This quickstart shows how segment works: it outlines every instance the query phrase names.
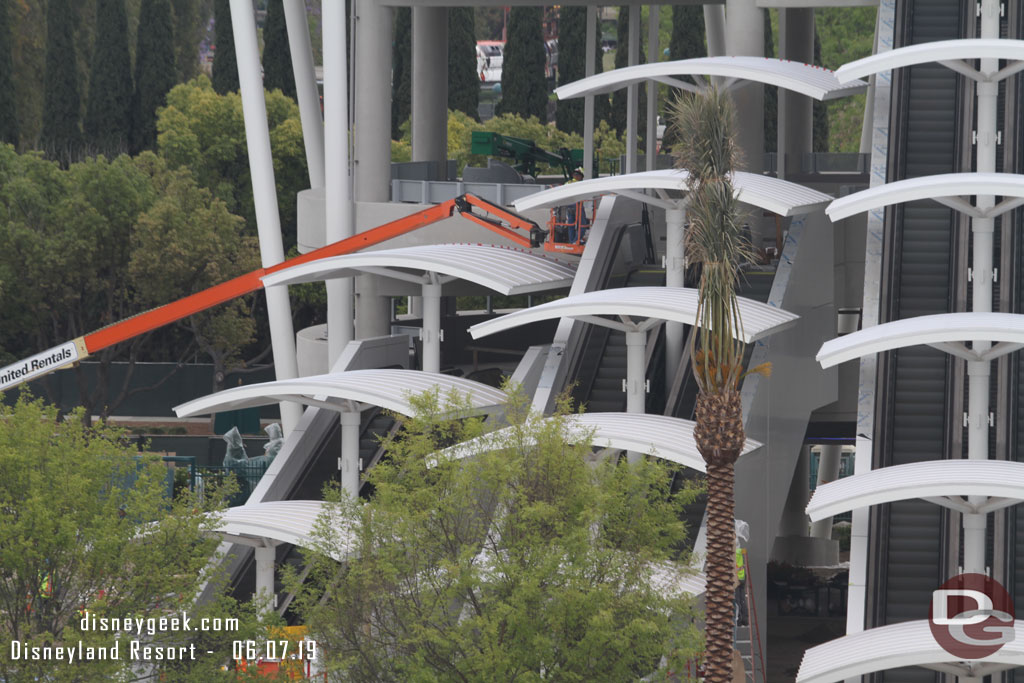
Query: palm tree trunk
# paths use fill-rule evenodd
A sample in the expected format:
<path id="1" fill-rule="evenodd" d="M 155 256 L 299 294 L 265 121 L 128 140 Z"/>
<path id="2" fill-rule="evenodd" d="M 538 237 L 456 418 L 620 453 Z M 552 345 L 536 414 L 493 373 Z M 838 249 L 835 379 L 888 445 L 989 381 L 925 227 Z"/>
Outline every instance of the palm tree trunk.
<path id="1" fill-rule="evenodd" d="M 707 465 L 708 502 L 706 586 L 706 660 L 707 672 L 705 680 L 711 683 L 729 683 L 733 680 L 732 661 L 734 614 L 734 582 L 736 574 L 735 560 L 734 495 L 734 464 L 730 461 Z"/>

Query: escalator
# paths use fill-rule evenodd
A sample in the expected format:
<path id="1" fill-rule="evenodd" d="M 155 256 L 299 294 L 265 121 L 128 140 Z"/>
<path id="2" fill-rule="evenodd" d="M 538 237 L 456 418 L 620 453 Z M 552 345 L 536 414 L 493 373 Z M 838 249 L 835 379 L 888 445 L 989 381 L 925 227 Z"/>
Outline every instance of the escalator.
<path id="1" fill-rule="evenodd" d="M 946 579 L 949 516 L 935 504 L 915 499 L 872 509 L 867 618 L 869 628 L 927 617 L 932 591 Z M 928 347 L 909 347 L 881 357 L 873 468 L 951 457 L 954 430 L 959 426 L 953 419 L 954 362 L 945 353 Z M 958 249 L 956 214 L 932 202 L 911 202 L 890 210 L 886 217 L 885 268 L 881 308 L 884 321 L 955 311 L 955 274 L 966 255 Z M 964 93 L 961 77 L 940 64 L 926 64 L 894 72 L 889 181 L 960 171 Z M 896 35 L 900 46 L 965 37 L 968 13 L 973 18 L 974 5 L 960 0 L 910 0 L 900 4 Z M 934 681 L 936 673 L 917 668 L 893 670 L 877 676 L 878 680 Z"/>

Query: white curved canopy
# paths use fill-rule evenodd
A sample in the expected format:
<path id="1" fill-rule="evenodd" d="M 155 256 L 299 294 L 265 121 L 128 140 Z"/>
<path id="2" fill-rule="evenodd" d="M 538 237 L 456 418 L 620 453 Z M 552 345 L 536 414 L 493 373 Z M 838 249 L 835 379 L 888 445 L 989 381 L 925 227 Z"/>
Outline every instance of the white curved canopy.
<path id="1" fill-rule="evenodd" d="M 959 60 L 996 59 L 1012 61 L 1024 60 L 1024 40 L 985 39 L 977 38 L 948 40 L 923 43 L 886 51 L 844 64 L 835 71 L 835 76 L 841 84 L 892 69 L 927 63 L 940 63 L 977 80 L 999 80 L 1019 71 L 1022 64 L 1011 64 L 992 74 L 982 74 Z"/>
<path id="2" fill-rule="evenodd" d="M 964 677 L 976 677 L 979 681 L 984 676 L 1017 666 L 1024 666 L 1024 621 L 1017 620 L 1014 624 L 1015 639 L 1005 645 L 994 654 L 981 660 L 958 661 L 938 644 L 931 632 L 927 619 L 879 627 L 839 638 L 809 649 L 805 653 L 796 678 L 796 683 L 830 683 L 860 676 L 874 672 L 909 666 L 920 666 Z"/>
<path id="3" fill-rule="evenodd" d="M 298 500 L 255 503 L 229 508 L 222 513 L 218 513 L 219 521 L 213 530 L 226 540 L 256 546 L 273 546 L 283 542 L 306 548 L 312 547 L 314 543 L 313 533 L 317 519 L 324 513 L 330 504 L 322 501 Z"/>
<path id="4" fill-rule="evenodd" d="M 674 87 L 692 91 L 698 90 L 698 86 L 678 79 L 687 76 L 715 76 L 737 81 L 751 81 L 779 87 L 819 100 L 829 100 L 858 93 L 865 89 L 868 84 L 858 81 L 842 85 L 831 70 L 801 63 L 771 58 L 744 56 L 718 56 L 636 65 L 602 73 L 555 88 L 556 95 L 563 100 L 587 95 L 608 93 L 635 83 L 652 80 Z"/>
<path id="5" fill-rule="evenodd" d="M 697 289 L 670 287 L 630 287 L 593 291 L 574 295 L 506 315 L 471 326 L 468 330 L 474 339 L 542 320 L 566 317 L 625 331 L 645 331 L 664 321 L 694 325 L 697 309 Z M 749 343 L 789 326 L 797 320 L 798 316 L 775 307 L 740 297 L 739 304 L 743 326 L 743 341 Z M 622 322 L 603 318 L 597 316 L 618 316 Z M 645 323 L 634 323 L 632 318 L 648 318 Z"/>
<path id="6" fill-rule="evenodd" d="M 995 217 L 1024 204 L 1024 175 L 1005 173 L 953 173 L 912 178 L 879 185 L 835 200 L 825 209 L 826 213 L 833 222 L 858 214 L 894 204 L 926 199 L 931 199 L 972 217 L 985 218 Z M 981 211 L 961 197 L 977 195 L 998 196 L 1004 199 L 990 209 Z"/>
<path id="7" fill-rule="evenodd" d="M 279 271 L 263 278 L 265 286 L 303 283 L 356 275 L 363 271 L 421 284 L 430 283 L 429 273 L 471 281 L 505 295 L 521 294 L 557 288 L 569 287 L 575 274 L 575 268 L 554 259 L 523 250 L 483 244 L 435 244 L 356 253 L 317 260 Z"/>
<path id="8" fill-rule="evenodd" d="M 442 398 L 453 392 L 462 399 L 468 399 L 471 407 L 480 410 L 504 403 L 505 395 L 499 390 L 475 381 L 443 374 L 401 369 L 357 370 L 323 375 L 268 382 L 232 388 L 187 402 L 173 408 L 179 417 L 184 417 L 265 405 L 286 401 L 318 406 L 338 411 L 352 411 L 351 403 L 379 406 L 399 414 L 408 415 L 415 413 L 410 398 L 428 391 L 438 391 Z"/>
<path id="9" fill-rule="evenodd" d="M 608 194 L 619 194 L 667 208 L 674 208 L 673 202 L 678 202 L 684 198 L 671 198 L 667 192 L 686 192 L 687 171 L 668 169 L 597 178 L 561 185 L 517 199 L 513 203 L 517 211 L 558 206 Z M 791 182 L 764 175 L 736 171 L 732 180 L 737 199 L 746 204 L 786 217 L 805 214 L 820 209 L 833 200 L 831 196 Z M 659 191 L 659 198 L 638 194 L 648 189 Z"/>
<path id="10" fill-rule="evenodd" d="M 1024 315 L 993 312 L 958 312 L 914 317 L 876 325 L 824 342 L 815 359 L 825 368 L 850 360 L 872 354 L 915 345 L 928 345 L 972 361 L 987 361 L 1024 347 Z M 980 355 L 965 346 L 964 342 L 978 340 L 996 342 L 994 346 Z"/>
<path id="11" fill-rule="evenodd" d="M 885 467 L 824 484 L 817 488 L 806 508 L 807 516 L 816 521 L 855 509 L 902 500 L 921 498 L 964 513 L 986 513 L 1024 500 L 1024 463 L 1008 461 L 959 459 L 955 460 L 937 460 Z M 966 496 L 984 496 L 988 499 L 979 505 L 966 501 Z"/>
<path id="12" fill-rule="evenodd" d="M 592 432 L 592 446 L 630 451 L 647 454 L 703 472 L 706 470 L 704 460 L 698 451 L 693 434 L 694 422 L 677 418 L 646 414 L 615 412 L 596 412 L 570 415 L 566 417 L 569 429 L 569 438 L 581 438 Z M 506 427 L 449 448 L 441 452 L 441 457 L 456 459 L 468 457 L 485 450 L 504 448 L 514 428 Z M 760 447 L 760 442 L 748 439 L 741 454 L 746 454 Z"/>

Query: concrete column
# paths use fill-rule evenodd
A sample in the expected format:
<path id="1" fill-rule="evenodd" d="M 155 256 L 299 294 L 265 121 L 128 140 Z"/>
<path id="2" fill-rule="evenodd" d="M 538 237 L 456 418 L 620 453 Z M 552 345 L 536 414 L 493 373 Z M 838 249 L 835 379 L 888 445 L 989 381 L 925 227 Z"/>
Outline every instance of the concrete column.
<path id="1" fill-rule="evenodd" d="M 584 176 L 586 180 L 597 175 L 597 169 L 593 169 L 594 149 L 594 120 L 595 104 L 593 95 L 587 95 L 584 99 Z M 585 76 L 590 77 L 596 73 L 595 54 L 597 35 L 597 8 L 593 5 L 588 5 L 586 11 L 586 19 L 587 23 L 585 45 Z"/>
<path id="2" fill-rule="evenodd" d="M 746 171 L 759 174 L 763 169 L 764 136 L 763 117 L 763 86 L 759 84 L 749 84 L 734 91 L 733 96 L 737 113 L 737 137 L 744 156 Z M 763 10 L 749 0 L 726 0 L 726 54 L 733 56 L 764 56 L 763 25 Z"/>
<path id="3" fill-rule="evenodd" d="M 267 267 L 284 261 L 284 255 L 269 134 L 255 21 L 252 5 L 248 0 L 231 0 L 230 4 L 249 161 L 262 266 Z M 286 286 L 265 288 L 276 379 L 290 379 L 298 376 L 294 331 Z M 294 428 L 301 416 L 301 407 L 296 403 L 281 402 L 282 429 L 286 435 Z"/>
<path id="4" fill-rule="evenodd" d="M 665 262 L 667 287 L 683 287 L 685 274 L 684 233 L 685 209 L 667 209 L 665 213 L 666 227 L 666 243 Z M 676 322 L 666 322 L 665 334 L 666 344 L 666 386 L 671 386 L 679 367 L 681 357 L 683 352 L 684 332 L 684 325 Z"/>
<path id="5" fill-rule="evenodd" d="M 725 29 L 725 6 L 721 4 L 705 4 L 703 7 L 708 49 L 708 56 L 723 56 L 726 54 Z"/>
<path id="6" fill-rule="evenodd" d="M 809 446 L 803 446 L 796 464 L 788 496 L 781 517 L 779 535 L 785 537 L 808 537 L 808 520 L 805 510 L 809 497 L 809 472 L 810 450 Z"/>
<path id="7" fill-rule="evenodd" d="M 330 37 L 324 44 L 325 167 L 326 189 L 325 216 L 326 243 L 330 244 L 353 235 L 354 226 L 349 169 L 348 62 L 345 3 L 328 1 L 322 9 L 323 34 Z M 354 337 L 353 320 L 353 277 L 326 280 L 328 309 L 327 324 L 329 367 L 333 366 L 344 348 Z"/>
<path id="8" fill-rule="evenodd" d="M 391 96 L 390 88 L 392 65 L 392 9 L 371 0 L 356 0 L 357 21 L 353 33 L 356 51 L 354 75 L 355 106 L 354 144 L 355 148 L 354 183 L 354 197 L 357 202 L 386 202 L 390 200 L 390 142 Z"/>
<path id="9" fill-rule="evenodd" d="M 423 284 L 422 293 L 423 310 L 422 329 L 422 370 L 429 372 L 440 372 L 441 338 L 441 285 L 436 283 Z"/>
<path id="10" fill-rule="evenodd" d="M 786 174 L 800 170 L 802 154 L 813 151 L 813 106 L 811 98 L 783 88 L 778 88 L 778 140 L 777 149 L 779 153 L 778 177 L 784 178 Z M 783 59 L 810 64 L 813 60 L 814 28 L 814 10 L 810 8 L 779 9 L 780 53 Z"/>
<path id="11" fill-rule="evenodd" d="M 422 296 L 407 296 L 408 314 L 415 318 L 421 318 L 423 314 L 423 305 Z"/>
<path id="12" fill-rule="evenodd" d="M 646 390 L 644 360 L 646 347 L 647 333 L 640 331 L 627 331 L 626 335 L 627 355 L 626 390 L 627 395 L 626 404 L 626 413 L 645 414 L 645 406 Z M 636 463 L 643 454 L 629 451 L 627 458 L 629 463 Z"/>
<path id="13" fill-rule="evenodd" d="M 341 488 L 344 493 L 353 498 L 358 497 L 360 480 L 359 463 L 359 443 L 361 419 L 360 411 L 346 411 L 341 413 L 340 419 L 342 432 L 341 437 Z"/>
<path id="14" fill-rule="evenodd" d="M 411 119 L 412 161 L 436 161 L 439 166 L 439 173 L 444 175 L 447 159 L 447 8 L 414 6 L 412 10 L 412 114 Z"/>
<path id="15" fill-rule="evenodd" d="M 275 607 L 274 602 L 276 595 L 274 587 L 275 577 L 275 566 L 276 552 L 274 547 L 256 547 L 255 551 L 256 573 L 256 585 L 255 596 L 260 600 L 266 601 L 266 611 L 271 611 Z"/>
<path id="16" fill-rule="evenodd" d="M 637 171 L 638 97 L 638 84 L 627 85 L 627 115 L 626 138 L 626 173 L 632 173 Z M 640 43 L 640 5 L 630 5 L 628 9 L 629 15 L 628 38 L 628 66 L 639 65 Z"/>
<path id="17" fill-rule="evenodd" d="M 356 310 L 355 333 L 356 339 L 364 339 L 374 337 L 386 336 L 390 334 L 390 298 L 378 295 L 379 276 L 370 274 L 363 274 L 356 277 Z"/>
<path id="18" fill-rule="evenodd" d="M 816 486 L 819 487 L 826 483 L 838 480 L 840 471 L 842 447 L 838 445 L 830 444 L 820 446 L 820 455 L 816 480 Z M 832 517 L 811 523 L 810 536 L 817 538 L 831 539 L 832 527 Z"/>
<path id="19" fill-rule="evenodd" d="M 647 119 L 645 155 L 646 159 L 646 170 L 651 171 L 656 169 L 657 143 L 657 99 L 658 91 L 657 84 L 650 81 L 647 85 Z M 649 5 L 648 41 L 647 54 L 647 63 L 656 63 L 660 61 L 659 40 L 659 25 L 660 5 Z"/>
<path id="20" fill-rule="evenodd" d="M 283 0 L 284 9 L 299 109 L 311 188 L 325 187 L 325 172 L 323 122 L 316 80 L 315 69 L 304 0 Z"/>

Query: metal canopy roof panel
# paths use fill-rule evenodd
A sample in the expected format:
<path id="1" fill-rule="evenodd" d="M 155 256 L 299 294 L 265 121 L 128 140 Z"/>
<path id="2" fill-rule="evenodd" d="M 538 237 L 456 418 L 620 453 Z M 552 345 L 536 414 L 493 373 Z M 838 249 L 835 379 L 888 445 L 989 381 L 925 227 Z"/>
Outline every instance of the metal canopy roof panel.
<path id="1" fill-rule="evenodd" d="M 593 431 L 592 446 L 645 453 L 704 472 L 705 463 L 697 448 L 693 434 L 694 422 L 677 418 L 646 414 L 602 412 L 566 416 L 570 429 L 569 439 Z M 484 450 L 504 447 L 506 435 L 510 434 L 512 428 L 503 428 L 441 451 L 443 456 L 454 459 L 469 457 Z M 746 454 L 761 447 L 761 443 L 748 438 L 741 454 Z"/>
<path id="2" fill-rule="evenodd" d="M 555 318 L 585 318 L 587 322 L 602 324 L 602 320 L 593 316 L 625 316 L 631 318 L 659 319 L 691 325 L 695 324 L 698 290 L 689 288 L 667 287 L 630 287 L 594 291 L 570 296 L 483 322 L 469 328 L 470 333 L 475 339 L 537 321 Z M 743 327 L 743 341 L 749 343 L 789 326 L 797 320 L 798 316 L 775 307 L 740 297 L 739 304 Z M 607 320 L 607 326 L 622 329 L 622 322 Z"/>
<path id="3" fill-rule="evenodd" d="M 815 359 L 825 368 L 850 360 L 872 354 L 915 345 L 940 345 L 979 340 L 1012 344 L 1024 344 L 1024 315 L 994 312 L 959 312 L 912 317 L 873 326 L 824 342 Z"/>
<path id="4" fill-rule="evenodd" d="M 517 211 L 558 206 L 607 194 L 619 194 L 652 189 L 686 193 L 686 170 L 668 169 L 597 178 L 566 184 L 523 197 L 513 202 Z M 736 172 L 732 180 L 737 199 L 746 204 L 783 216 L 801 215 L 821 209 L 833 200 L 831 196 L 791 182 L 767 176 L 745 172 Z"/>
<path id="5" fill-rule="evenodd" d="M 772 58 L 745 56 L 717 56 L 630 66 L 592 76 L 556 88 L 555 92 L 560 100 L 615 91 L 631 84 L 651 80 L 666 81 L 682 76 L 715 76 L 752 81 L 784 88 L 820 100 L 829 100 L 854 94 L 864 90 L 867 84 L 859 80 L 843 85 L 831 70 L 811 65 Z"/>
<path id="6" fill-rule="evenodd" d="M 939 460 L 891 466 L 852 476 L 818 486 L 806 508 L 807 514 L 815 521 L 855 509 L 901 500 L 920 498 L 928 499 L 946 497 L 984 496 L 999 499 L 995 506 L 1004 506 L 1024 499 L 1024 463 L 1008 461 L 962 460 Z"/>
<path id="7" fill-rule="evenodd" d="M 322 501 L 298 500 L 255 503 L 229 508 L 222 513 L 216 513 L 218 520 L 215 531 L 233 540 L 241 541 L 264 540 L 265 545 L 271 546 L 280 543 L 289 543 L 305 548 L 311 547 L 315 541 L 313 534 L 318 518 L 329 510 L 330 504 Z M 354 546 L 354 538 L 350 541 Z"/>
<path id="8" fill-rule="evenodd" d="M 886 51 L 844 64 L 836 70 L 835 75 L 839 82 L 846 83 L 856 79 L 889 70 L 918 64 L 956 60 L 990 59 L 1015 60 L 1024 60 L 1024 40 L 983 39 L 977 38 L 948 40 L 923 43 Z"/>
<path id="9" fill-rule="evenodd" d="M 505 403 L 505 394 L 499 390 L 475 381 L 443 374 L 401 369 L 360 370 L 255 384 L 229 389 L 176 406 L 174 410 L 179 417 L 184 417 L 265 405 L 285 401 L 321 406 L 340 411 L 347 410 L 346 402 L 354 402 L 379 406 L 400 414 L 409 415 L 415 412 L 409 398 L 428 391 L 438 391 L 443 397 L 452 392 L 463 398 L 467 398 L 472 408 L 480 410 Z"/>
<path id="10" fill-rule="evenodd" d="M 894 204 L 926 199 L 940 200 L 976 195 L 982 195 L 1024 199 L 1024 176 L 1006 173 L 953 173 L 918 177 L 879 185 L 835 200 L 826 209 L 826 213 L 833 222 L 853 215 Z M 1020 204 L 1001 206 L 1001 213 Z M 964 204 L 963 210 L 972 208 Z"/>
<path id="11" fill-rule="evenodd" d="M 980 680 L 983 676 L 1017 666 L 1024 666 L 1024 621 L 1017 620 L 1014 625 L 1015 639 L 990 656 L 980 660 L 958 661 L 937 643 L 926 619 L 884 626 L 848 635 L 809 649 L 805 653 L 796 678 L 797 683 L 832 683 L 874 672 L 909 666 L 925 666 L 961 676 L 976 677 Z"/>
<path id="12" fill-rule="evenodd" d="M 322 259 L 279 271 L 263 278 L 265 286 L 295 284 L 356 275 L 367 270 L 381 274 L 380 269 L 397 269 L 394 275 L 404 280 L 413 277 L 427 283 L 424 273 L 435 273 L 471 281 L 506 295 L 520 294 L 552 289 L 569 287 L 575 274 L 575 268 L 563 262 L 524 250 L 484 244 L 434 244 L 358 253 Z"/>

